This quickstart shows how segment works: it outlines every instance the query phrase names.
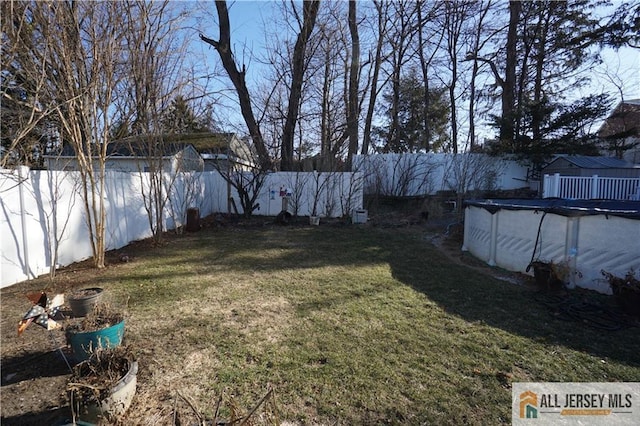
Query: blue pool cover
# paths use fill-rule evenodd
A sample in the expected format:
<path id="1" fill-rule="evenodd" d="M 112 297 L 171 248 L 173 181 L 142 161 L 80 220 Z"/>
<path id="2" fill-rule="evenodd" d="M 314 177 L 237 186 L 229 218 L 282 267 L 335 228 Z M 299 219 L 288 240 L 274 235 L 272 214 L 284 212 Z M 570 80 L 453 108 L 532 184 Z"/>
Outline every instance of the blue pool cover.
<path id="1" fill-rule="evenodd" d="M 559 215 L 572 217 L 576 216 L 595 215 L 617 216 L 640 220 L 640 201 L 595 200 L 575 200 L 552 198 L 547 198 L 543 199 L 492 199 L 468 200 L 464 202 L 464 206 L 473 206 L 483 208 L 492 214 L 501 209 L 508 210 L 530 210 L 547 212 Z"/>

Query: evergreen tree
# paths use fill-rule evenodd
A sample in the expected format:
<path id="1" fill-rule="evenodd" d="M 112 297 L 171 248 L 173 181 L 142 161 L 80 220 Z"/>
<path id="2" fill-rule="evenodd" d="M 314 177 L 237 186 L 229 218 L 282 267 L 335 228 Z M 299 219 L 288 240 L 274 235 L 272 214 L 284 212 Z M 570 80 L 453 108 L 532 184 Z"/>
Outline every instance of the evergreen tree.
<path id="1" fill-rule="evenodd" d="M 397 129 L 391 126 L 376 126 L 373 132 L 380 152 L 425 152 L 430 148 L 434 151 L 443 150 L 448 151 L 450 139 L 448 132 L 449 107 L 446 88 L 433 88 L 428 91 L 429 103 L 426 113 L 429 129 L 426 128 L 424 117 L 426 105 L 425 106 L 424 85 L 414 70 L 408 75 L 401 78 L 399 84 L 399 98 L 397 115 L 398 119 Z M 392 94 L 388 90 L 383 96 L 383 101 L 385 105 L 384 115 L 391 121 L 392 117 Z"/>
<path id="2" fill-rule="evenodd" d="M 172 102 L 165 115 L 162 120 L 162 127 L 164 132 L 169 133 L 185 134 L 190 133 L 197 133 L 210 131 L 204 120 L 196 116 L 193 110 L 186 100 L 181 96 L 177 96 Z"/>
<path id="3" fill-rule="evenodd" d="M 594 122 L 605 114 L 611 103 L 606 95 L 593 95 L 568 103 L 563 101 L 569 94 L 589 83 L 589 79 L 579 74 L 597 60 L 597 51 L 589 48 L 598 41 L 594 34 L 599 24 L 593 13 L 595 3 L 588 0 L 577 0 L 570 2 L 544 1 L 519 3 L 517 37 L 515 41 L 515 80 L 502 90 L 510 90 L 514 94 L 513 104 L 499 116 L 493 116 L 494 126 L 500 130 L 501 137 L 490 149 L 496 153 L 512 153 L 540 164 L 556 152 L 582 151 L 592 153 L 595 148 L 590 144 L 585 144 L 586 137 L 585 124 Z M 510 129 L 508 136 L 504 131 L 505 127 Z M 575 149 L 570 146 L 573 140 L 576 144 Z M 505 120 L 509 121 L 509 125 L 505 126 Z"/>

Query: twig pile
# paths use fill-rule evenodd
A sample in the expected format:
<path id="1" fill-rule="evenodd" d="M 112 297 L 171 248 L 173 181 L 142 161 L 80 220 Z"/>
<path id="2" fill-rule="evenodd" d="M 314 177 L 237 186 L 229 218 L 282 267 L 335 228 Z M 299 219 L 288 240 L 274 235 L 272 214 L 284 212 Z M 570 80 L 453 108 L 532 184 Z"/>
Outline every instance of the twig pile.
<path id="1" fill-rule="evenodd" d="M 216 401 L 213 420 L 208 419 L 196 408 L 194 403 L 186 396 L 179 391 L 177 392 L 174 400 L 173 415 L 173 426 L 182 426 L 180 411 L 178 407 L 178 399 L 183 400 L 189 407 L 195 416 L 199 426 L 208 426 L 212 425 L 219 426 L 228 426 L 232 425 L 245 426 L 256 426 L 262 424 L 280 425 L 274 390 L 271 387 L 267 392 L 247 414 L 243 414 L 236 401 L 233 396 L 229 396 L 226 401 L 229 413 L 229 420 L 219 418 L 224 396 L 221 394 Z M 253 418 L 263 404 L 264 408 L 260 419 Z"/>

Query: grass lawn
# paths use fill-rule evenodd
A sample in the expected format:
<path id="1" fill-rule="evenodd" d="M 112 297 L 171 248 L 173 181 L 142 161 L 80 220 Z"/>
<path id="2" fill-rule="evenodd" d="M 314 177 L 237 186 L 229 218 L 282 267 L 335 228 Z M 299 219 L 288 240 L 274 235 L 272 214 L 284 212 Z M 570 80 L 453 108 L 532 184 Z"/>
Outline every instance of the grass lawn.
<path id="1" fill-rule="evenodd" d="M 60 273 L 58 279 L 75 287 L 100 285 L 106 289 L 114 304 L 127 304 L 126 344 L 137 353 L 141 365 L 137 396 L 125 424 L 171 424 L 177 394 L 186 395 L 201 414 L 212 419 L 218 396 L 226 395 L 220 414 L 227 417 L 234 404 L 246 413 L 272 387 L 275 404 L 267 407 L 282 420 L 304 424 L 498 424 L 511 422 L 511 383 L 519 381 L 640 381 L 640 333 L 637 327 L 612 332 L 595 330 L 579 322 L 562 320 L 536 301 L 533 289 L 495 279 L 481 268 L 472 268 L 451 259 L 429 243 L 421 227 L 399 229 L 356 226 L 284 227 L 266 226 L 251 228 L 218 228 L 170 238 L 165 246 L 155 248 L 139 243 L 145 249 L 129 253 L 133 260 L 74 277 L 72 270 Z M 3 296 L 3 325 L 7 310 Z"/>

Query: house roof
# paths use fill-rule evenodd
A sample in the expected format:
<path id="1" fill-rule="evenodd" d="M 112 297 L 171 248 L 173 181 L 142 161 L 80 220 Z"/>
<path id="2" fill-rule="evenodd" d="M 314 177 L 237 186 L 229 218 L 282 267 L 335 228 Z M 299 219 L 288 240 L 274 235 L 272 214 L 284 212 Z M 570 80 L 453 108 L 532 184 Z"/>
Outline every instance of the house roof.
<path id="1" fill-rule="evenodd" d="M 566 155 L 560 155 L 548 164 L 545 168 L 552 166 L 556 162 L 561 159 L 563 159 L 580 168 L 587 169 L 619 169 L 640 168 L 640 165 L 636 165 L 614 157 L 596 156 Z"/>
<path id="2" fill-rule="evenodd" d="M 189 145 L 188 143 L 167 141 L 158 137 L 148 136 L 143 137 L 132 137 L 114 141 L 107 146 L 107 155 L 110 157 L 145 157 L 154 156 L 159 154 L 163 157 L 171 157 L 186 149 Z"/>
<path id="3" fill-rule="evenodd" d="M 163 142 L 159 145 L 163 148 L 162 156 L 171 156 L 191 145 L 201 154 L 226 154 L 231 141 L 235 137 L 235 133 L 219 133 L 203 132 L 201 133 L 132 136 L 114 141 L 109 144 L 107 148 L 107 155 L 112 156 L 129 157 L 133 156 L 138 157 L 143 157 L 148 156 L 149 150 L 154 142 Z M 72 146 L 65 144 L 62 149 L 57 155 L 61 157 L 76 157 L 75 152 Z"/>
<path id="4" fill-rule="evenodd" d="M 162 143 L 158 136 L 137 136 L 122 139 L 109 143 L 107 147 L 107 157 L 147 157 L 151 155 L 161 154 L 164 157 L 171 157 L 182 151 L 190 145 L 189 143 L 175 142 L 163 138 Z M 77 157 L 74 148 L 69 144 L 65 144 L 57 154 L 49 152 L 49 156 L 68 157 Z M 157 153 L 151 152 L 154 145 L 160 149 Z"/>
<path id="5" fill-rule="evenodd" d="M 233 133 L 197 133 L 199 134 L 183 135 L 188 138 L 182 140 L 189 141 L 200 154 L 211 154 L 215 153 L 226 152 L 236 134 Z"/>
<path id="6" fill-rule="evenodd" d="M 598 136 L 605 138 L 625 138 L 629 136 L 640 136 L 640 99 L 634 99 L 632 100 L 626 100 L 620 103 L 607 118 L 598 131 Z"/>

